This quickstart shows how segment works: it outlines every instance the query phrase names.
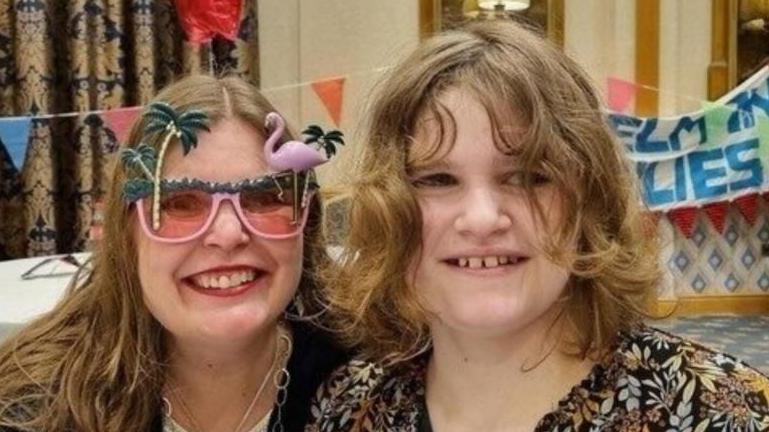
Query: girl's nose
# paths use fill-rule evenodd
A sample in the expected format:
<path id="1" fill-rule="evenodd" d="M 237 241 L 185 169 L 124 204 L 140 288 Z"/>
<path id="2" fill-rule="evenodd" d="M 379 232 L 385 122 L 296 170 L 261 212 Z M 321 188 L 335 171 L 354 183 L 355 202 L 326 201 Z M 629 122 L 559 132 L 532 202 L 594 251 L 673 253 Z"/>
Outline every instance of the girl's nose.
<path id="1" fill-rule="evenodd" d="M 492 191 L 481 188 L 467 191 L 467 193 L 461 202 L 462 210 L 455 220 L 454 227 L 461 233 L 483 237 L 487 237 L 504 231 L 508 229 L 512 226 L 512 218 L 503 204 L 504 204 Z"/>

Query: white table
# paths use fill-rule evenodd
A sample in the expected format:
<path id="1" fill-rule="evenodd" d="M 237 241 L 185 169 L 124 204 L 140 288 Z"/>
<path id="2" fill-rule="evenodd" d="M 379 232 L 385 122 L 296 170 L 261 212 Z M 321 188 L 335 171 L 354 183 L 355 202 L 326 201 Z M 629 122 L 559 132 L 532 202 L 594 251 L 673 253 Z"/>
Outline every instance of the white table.
<path id="1" fill-rule="evenodd" d="M 70 273 L 65 275 L 23 280 L 20 276 L 35 265 L 50 257 L 37 257 L 6 261 L 0 261 L 0 339 L 11 330 L 30 321 L 43 313 L 47 312 L 58 302 L 72 278 L 72 274 L 76 267 L 60 260 L 47 264 L 42 270 L 46 274 L 49 270 L 57 273 Z M 84 262 L 89 256 L 85 253 L 74 254 L 79 262 Z"/>

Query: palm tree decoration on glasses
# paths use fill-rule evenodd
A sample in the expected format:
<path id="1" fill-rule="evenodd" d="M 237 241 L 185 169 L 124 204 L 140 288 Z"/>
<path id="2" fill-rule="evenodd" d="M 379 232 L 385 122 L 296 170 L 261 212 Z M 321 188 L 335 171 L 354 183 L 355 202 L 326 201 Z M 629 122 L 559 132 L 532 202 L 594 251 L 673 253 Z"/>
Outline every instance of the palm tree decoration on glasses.
<path id="1" fill-rule="evenodd" d="M 201 130 L 210 131 L 207 114 L 199 110 L 191 110 L 178 114 L 169 104 L 162 102 L 152 102 L 143 116 L 148 122 L 144 132 L 145 139 L 148 135 L 160 133 L 165 134 L 160 149 L 155 168 L 152 213 L 152 219 L 153 229 L 159 229 L 160 179 L 165 155 L 171 140 L 174 137 L 178 138 L 183 148 L 183 154 L 187 155 L 198 143 L 197 133 Z"/>
<path id="2" fill-rule="evenodd" d="M 305 144 L 316 144 L 325 151 L 328 160 L 336 154 L 336 145 L 344 145 L 343 133 L 337 130 L 333 130 L 325 133 L 321 127 L 316 125 L 309 125 L 302 133 L 305 137 Z"/>
<path id="3" fill-rule="evenodd" d="M 132 202 L 136 200 L 140 197 L 149 195 L 153 189 L 154 171 L 156 167 L 156 153 L 155 149 L 141 142 L 136 148 L 125 148 L 120 155 L 121 160 L 126 167 L 130 169 L 138 170 L 144 175 L 145 179 L 133 179 L 125 183 L 123 190 L 123 196 L 127 201 Z"/>

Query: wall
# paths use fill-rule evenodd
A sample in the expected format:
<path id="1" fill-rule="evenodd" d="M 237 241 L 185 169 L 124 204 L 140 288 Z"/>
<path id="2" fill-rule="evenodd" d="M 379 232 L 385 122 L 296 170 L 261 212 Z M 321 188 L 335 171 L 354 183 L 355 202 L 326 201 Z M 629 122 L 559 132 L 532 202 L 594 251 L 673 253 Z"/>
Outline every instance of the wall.
<path id="1" fill-rule="evenodd" d="M 703 101 L 707 99 L 707 69 L 711 56 L 711 1 L 678 0 L 676 1 L 660 1 L 660 101 L 659 112 L 661 116 L 675 115 L 700 110 Z"/>
<path id="2" fill-rule="evenodd" d="M 302 1 L 298 0 L 261 0 L 259 4 L 259 22 L 261 82 L 263 90 L 297 130 L 309 123 L 317 123 L 324 127 L 333 126 L 331 120 L 310 85 L 314 81 L 326 78 L 345 76 L 341 129 L 348 138 L 348 145 L 332 163 L 320 168 L 319 175 L 324 183 L 334 182 L 342 179 L 345 168 L 350 162 L 362 114 L 374 86 L 383 73 L 398 57 L 414 48 L 419 40 L 418 2 L 413 0 L 364 1 L 347 0 Z"/>
<path id="3" fill-rule="evenodd" d="M 566 0 L 564 4 L 564 50 L 582 65 L 593 79 L 596 86 L 605 93 L 607 78 L 613 77 L 633 82 L 634 78 L 635 64 L 635 0 L 581 0 L 577 2 Z"/>

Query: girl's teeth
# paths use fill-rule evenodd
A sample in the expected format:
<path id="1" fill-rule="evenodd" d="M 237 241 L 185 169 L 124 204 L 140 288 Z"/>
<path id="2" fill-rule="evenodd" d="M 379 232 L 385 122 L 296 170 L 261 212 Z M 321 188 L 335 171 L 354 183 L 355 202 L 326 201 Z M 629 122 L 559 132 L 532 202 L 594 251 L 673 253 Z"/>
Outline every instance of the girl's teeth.
<path id="1" fill-rule="evenodd" d="M 227 276 L 223 275 L 221 277 L 220 275 L 218 282 L 218 286 L 221 288 L 226 288 L 230 287 L 230 280 Z"/>
<path id="2" fill-rule="evenodd" d="M 494 257 L 487 257 L 483 259 L 484 267 L 489 268 L 497 267 L 499 265 L 497 257 L 493 256 Z"/>
<path id="3" fill-rule="evenodd" d="M 513 258 L 506 256 L 490 256 L 488 257 L 481 257 L 459 258 L 457 260 L 457 264 L 459 267 L 466 268 L 465 267 L 474 269 L 483 268 L 494 268 L 501 265 L 514 264 L 518 262 L 518 258 Z"/>

